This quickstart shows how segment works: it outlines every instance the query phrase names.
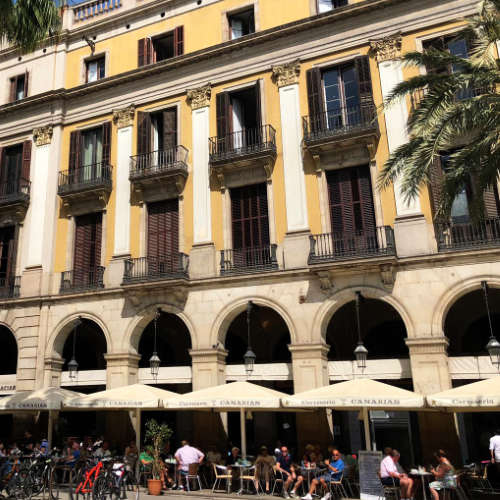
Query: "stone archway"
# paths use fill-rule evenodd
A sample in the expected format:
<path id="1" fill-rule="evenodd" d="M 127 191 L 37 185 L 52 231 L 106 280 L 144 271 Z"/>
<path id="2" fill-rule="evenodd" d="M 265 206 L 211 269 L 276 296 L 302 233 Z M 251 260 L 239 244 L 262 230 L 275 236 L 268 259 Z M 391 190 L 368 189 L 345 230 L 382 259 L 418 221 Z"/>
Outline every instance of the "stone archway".
<path id="1" fill-rule="evenodd" d="M 12 331 L 6 325 L 0 325 L 0 343 L 2 347 L 0 357 L 0 375 L 16 375 L 17 371 L 18 355 L 18 348 L 16 339 Z"/>

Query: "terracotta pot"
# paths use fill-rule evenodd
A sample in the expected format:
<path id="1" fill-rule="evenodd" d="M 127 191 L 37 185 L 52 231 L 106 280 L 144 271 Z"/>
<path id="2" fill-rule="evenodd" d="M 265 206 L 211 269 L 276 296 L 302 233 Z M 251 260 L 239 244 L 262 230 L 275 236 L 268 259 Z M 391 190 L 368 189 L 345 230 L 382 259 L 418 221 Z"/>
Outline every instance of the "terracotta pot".
<path id="1" fill-rule="evenodd" d="M 155 496 L 159 496 L 161 493 L 162 488 L 162 484 L 161 480 L 155 479 L 148 479 L 148 490 L 149 494 Z"/>

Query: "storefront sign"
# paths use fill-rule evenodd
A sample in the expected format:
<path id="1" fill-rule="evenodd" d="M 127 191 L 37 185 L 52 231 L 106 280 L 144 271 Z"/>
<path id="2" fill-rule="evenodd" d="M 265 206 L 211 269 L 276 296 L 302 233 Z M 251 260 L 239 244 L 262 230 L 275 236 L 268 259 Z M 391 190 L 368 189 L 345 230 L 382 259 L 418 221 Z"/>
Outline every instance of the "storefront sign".
<path id="1" fill-rule="evenodd" d="M 381 483 L 378 474 L 382 457 L 382 452 L 378 451 L 370 452 L 372 451 L 359 451 L 359 467 L 360 489 L 360 500 L 377 500 L 380 498 L 381 488 Z"/>

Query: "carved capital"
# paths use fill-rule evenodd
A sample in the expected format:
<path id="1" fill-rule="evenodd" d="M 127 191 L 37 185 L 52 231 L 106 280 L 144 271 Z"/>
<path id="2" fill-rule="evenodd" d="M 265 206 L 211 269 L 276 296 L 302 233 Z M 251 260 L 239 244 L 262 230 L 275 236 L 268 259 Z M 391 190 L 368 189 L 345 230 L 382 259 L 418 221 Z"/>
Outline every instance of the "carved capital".
<path id="1" fill-rule="evenodd" d="M 319 271 L 316 273 L 320 281 L 320 287 L 323 292 L 328 294 L 332 294 L 334 291 L 334 284 L 330 274 L 328 271 Z"/>
<path id="2" fill-rule="evenodd" d="M 135 114 L 135 106 L 131 104 L 131 106 L 113 111 L 113 121 L 118 128 L 124 128 L 133 125 Z"/>
<path id="3" fill-rule="evenodd" d="M 45 145 L 50 144 L 52 139 L 53 133 L 53 129 L 52 125 L 48 125 L 41 127 L 33 129 L 33 138 L 36 146 L 41 146 Z"/>
<path id="4" fill-rule="evenodd" d="M 300 74 L 300 62 L 297 58 L 297 60 L 288 63 L 277 65 L 272 67 L 272 78 L 279 88 L 281 87 L 298 83 L 298 78 Z"/>
<path id="5" fill-rule="evenodd" d="M 187 100 L 193 111 L 210 105 L 211 91 L 211 87 L 210 83 L 206 85 L 195 89 L 191 89 L 187 91 Z"/>
<path id="6" fill-rule="evenodd" d="M 394 285 L 395 279 L 395 269 L 393 265 L 394 264 L 381 264 L 380 267 L 380 272 L 381 280 L 383 284 L 386 288 L 390 288 Z"/>
<path id="7" fill-rule="evenodd" d="M 400 34 L 383 38 L 378 40 L 370 41 L 371 52 L 375 55 L 378 63 L 394 59 L 397 59 L 401 57 L 402 38 Z"/>

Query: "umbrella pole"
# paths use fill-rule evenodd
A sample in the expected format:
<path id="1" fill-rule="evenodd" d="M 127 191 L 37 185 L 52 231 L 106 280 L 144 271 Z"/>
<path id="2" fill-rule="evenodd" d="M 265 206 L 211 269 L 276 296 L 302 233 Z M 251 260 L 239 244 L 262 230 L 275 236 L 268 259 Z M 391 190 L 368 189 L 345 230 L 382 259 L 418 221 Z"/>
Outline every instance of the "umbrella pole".
<path id="1" fill-rule="evenodd" d="M 53 433 L 53 411 L 49 409 L 48 414 L 48 431 L 47 436 L 48 446 L 48 450 L 47 450 L 49 453 L 52 447 Z"/>
<path id="2" fill-rule="evenodd" d="M 371 437 L 370 428 L 369 417 L 368 408 L 364 407 L 362 411 L 363 415 L 364 427 L 366 446 L 367 451 L 371 451 L 372 448 L 371 443 Z"/>
<path id="3" fill-rule="evenodd" d="M 136 446 L 138 451 L 138 455 L 136 463 L 136 476 L 138 480 L 139 478 L 139 470 L 140 462 L 139 458 L 141 446 L 141 412 L 140 408 L 136 408 L 135 413 L 136 413 L 135 418 L 135 422 Z"/>
<path id="4" fill-rule="evenodd" d="M 240 425 L 241 439 L 242 457 L 246 459 L 247 453 L 246 432 L 246 426 L 245 409 L 241 408 L 240 411 Z"/>

